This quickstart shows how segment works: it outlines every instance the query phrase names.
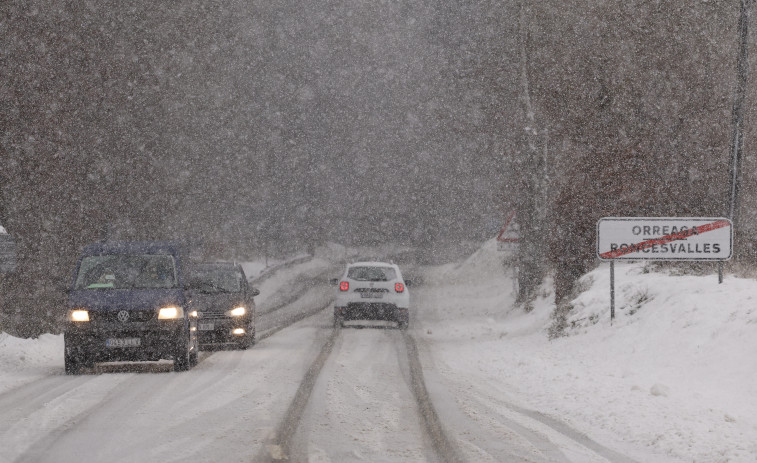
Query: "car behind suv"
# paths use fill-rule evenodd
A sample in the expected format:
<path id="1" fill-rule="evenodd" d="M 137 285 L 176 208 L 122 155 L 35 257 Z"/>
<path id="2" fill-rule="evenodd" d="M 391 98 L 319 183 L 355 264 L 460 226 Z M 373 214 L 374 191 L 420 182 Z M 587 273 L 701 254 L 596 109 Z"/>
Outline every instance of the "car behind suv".
<path id="1" fill-rule="evenodd" d="M 412 282 L 404 280 L 398 266 L 392 263 L 376 262 L 357 262 L 347 266 L 341 279 L 332 279 L 331 283 L 338 286 L 337 296 L 334 306 L 334 323 L 343 327 L 345 320 L 383 320 L 396 322 L 401 329 L 408 328 L 410 299 L 408 288 Z"/>
<path id="2" fill-rule="evenodd" d="M 174 370 L 179 371 L 187 370 L 196 364 L 199 348 L 197 337 L 197 318 L 190 309 L 183 285 L 184 256 L 178 244 L 161 242 L 108 242 L 94 244 L 85 247 L 78 261 L 69 294 L 67 318 L 64 327 L 64 360 L 66 374 L 78 374 L 82 367 L 92 367 L 95 362 L 173 360 Z"/>
<path id="3" fill-rule="evenodd" d="M 249 286 L 244 271 L 240 265 L 232 263 L 203 263 L 193 265 L 190 271 L 189 286 L 192 296 L 192 306 L 198 315 L 199 343 L 203 346 L 233 346 L 246 349 L 255 343 L 255 306 L 253 297 L 259 294 L 259 290 Z"/>

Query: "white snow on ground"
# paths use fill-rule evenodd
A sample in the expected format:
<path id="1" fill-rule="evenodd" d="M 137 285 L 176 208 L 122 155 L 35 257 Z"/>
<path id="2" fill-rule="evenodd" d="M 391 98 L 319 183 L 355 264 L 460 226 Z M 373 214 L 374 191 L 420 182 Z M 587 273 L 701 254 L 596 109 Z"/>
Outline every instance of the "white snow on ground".
<path id="1" fill-rule="evenodd" d="M 553 295 L 545 288 L 530 314 L 513 306 L 512 270 L 502 266 L 503 255 L 491 240 L 463 263 L 425 269 L 424 285 L 411 288 L 418 312 L 410 331 L 418 338 L 425 368 L 434 368 L 427 376 L 455 386 L 450 402 L 437 404 L 444 418 L 447 408 L 455 407 L 461 419 L 474 416 L 495 435 L 521 426 L 519 453 L 532 456 L 537 446 L 542 454 L 577 462 L 603 461 L 602 454 L 590 454 L 580 436 L 571 436 L 549 419 L 556 419 L 605 448 L 643 462 L 757 462 L 757 370 L 754 359 L 757 352 L 757 309 L 757 281 L 729 276 L 720 286 L 715 275 L 697 276 L 654 272 L 640 263 L 616 264 L 617 319 L 609 325 L 609 268 L 604 264 L 583 278 L 584 291 L 576 297 L 567 336 L 549 341 Z M 0 333 L 0 393 L 40 379 L 63 375 L 62 336 L 47 335 L 25 341 Z M 332 247 L 285 276 L 271 277 L 261 301 L 285 291 L 298 279 L 325 279 L 349 252 Z M 472 461 L 492 443 L 481 442 L 487 435 L 464 435 L 463 426 L 445 422 Z M 211 374 L 215 362 L 238 354 L 222 352 L 201 363 L 192 375 Z M 284 341 L 279 334 L 249 352 Z M 136 375 L 139 381 L 154 381 L 152 376 Z M 440 385 L 431 384 L 432 401 Z M 155 382 L 182 376 L 157 376 Z M 270 416 L 266 425 L 275 425 L 276 416 Z M 76 384 L 90 377 L 65 380 Z M 267 401 L 257 407 L 273 406 Z"/>
<path id="2" fill-rule="evenodd" d="M 583 278 L 584 291 L 574 300 L 568 336 L 549 341 L 547 334 L 554 296 L 545 290 L 529 314 L 513 305 L 513 285 L 507 281 L 511 271 L 502 267 L 502 255 L 491 241 L 463 264 L 430 270 L 426 286 L 415 291 L 424 308 L 415 327 L 416 335 L 428 343 L 436 368 L 465 379 L 477 393 L 559 419 L 604 446 L 643 462 L 757 462 L 757 370 L 754 359 L 757 352 L 757 281 L 730 277 L 720 286 L 716 275 L 686 276 L 649 272 L 643 263 L 616 264 L 616 321 L 610 326 L 609 266 L 604 264 Z"/>
<path id="3" fill-rule="evenodd" d="M 38 378 L 45 377 L 62 371 L 63 359 L 63 335 L 44 334 L 37 339 L 22 339 L 0 332 L 0 392 L 34 380 Z"/>
<path id="4" fill-rule="evenodd" d="M 280 264 L 280 261 L 272 262 L 274 261 L 269 261 L 267 265 L 265 261 L 254 261 L 250 262 L 241 262 L 240 264 L 242 267 L 248 280 L 253 279 L 259 275 L 263 272 L 268 268 Z"/>

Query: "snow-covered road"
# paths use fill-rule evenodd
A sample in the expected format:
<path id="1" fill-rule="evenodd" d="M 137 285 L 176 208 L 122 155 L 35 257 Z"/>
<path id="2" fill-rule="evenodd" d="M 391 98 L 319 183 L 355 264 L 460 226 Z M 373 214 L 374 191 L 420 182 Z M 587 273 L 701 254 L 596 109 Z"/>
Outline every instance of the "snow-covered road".
<path id="1" fill-rule="evenodd" d="M 184 461 L 252 461 L 288 406 L 319 345 L 325 326 L 309 320 L 280 332 L 247 351 L 222 351 L 203 356 L 197 367 L 186 373 L 174 373 L 170 364 L 141 364 L 118 367 L 99 367 L 93 373 L 75 377 L 64 376 L 63 372 L 8 391 L 0 395 L 0 408 L 3 418 L 0 428 L 0 461 L 45 461 L 54 462 L 111 461 L 157 462 Z"/>
<path id="2" fill-rule="evenodd" d="M 749 302 L 757 291 L 754 281 L 733 279 L 725 285 L 710 285 L 710 278 L 649 275 L 629 267 L 622 272 L 618 322 L 612 327 L 602 321 L 605 282 L 597 272 L 598 290 L 592 282 L 574 302 L 576 327 L 569 337 L 551 341 L 545 337 L 550 321 L 549 293 L 542 296 L 529 314 L 513 306 L 511 283 L 496 251 L 486 246 L 464 263 L 414 270 L 424 284 L 412 288 L 414 313 L 408 333 L 382 323 L 353 322 L 335 332 L 329 302 L 334 290 L 324 283 L 341 265 L 320 258 L 283 270 L 260 284 L 263 294 L 258 322 L 259 343 L 247 351 L 202 352 L 198 366 L 188 372 L 174 373 L 170 363 L 101 364 L 77 377 L 63 374 L 62 336 L 46 335 L 36 340 L 21 340 L 0 334 L 0 462 L 161 462 L 180 461 L 267 462 L 283 456 L 289 461 L 445 462 L 454 461 L 593 463 L 618 462 L 755 462 L 754 369 L 741 367 L 756 345 L 748 335 L 755 319 Z M 675 287 L 691 288 L 692 297 L 684 306 L 673 302 L 684 298 Z M 669 312 L 654 311 L 657 299 Z M 743 346 L 741 356 L 734 355 L 736 344 Z M 719 360 L 702 364 L 700 357 Z M 728 310 L 712 310 L 719 304 Z"/>
<path id="3" fill-rule="evenodd" d="M 300 447 L 294 455 L 296 461 L 330 462 L 353 461 L 388 462 L 427 461 L 426 455 L 433 455 L 433 450 L 425 448 L 423 430 L 409 383 L 409 374 L 407 370 L 407 356 L 400 330 L 377 327 L 353 328 L 349 327 L 342 330 L 314 388 L 311 401 L 295 439 Z"/>

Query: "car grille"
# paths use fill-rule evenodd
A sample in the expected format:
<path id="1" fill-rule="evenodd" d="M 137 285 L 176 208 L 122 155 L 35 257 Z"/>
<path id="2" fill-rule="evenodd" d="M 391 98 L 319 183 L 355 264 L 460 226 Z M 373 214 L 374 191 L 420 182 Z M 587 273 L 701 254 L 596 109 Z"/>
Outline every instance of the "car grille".
<path id="1" fill-rule="evenodd" d="M 210 309 L 206 310 L 198 311 L 198 319 L 209 319 L 228 318 L 224 310 Z"/>
<path id="2" fill-rule="evenodd" d="M 125 323 L 134 322 L 145 322 L 155 318 L 157 312 L 154 310 L 125 310 L 128 314 L 128 318 Z M 124 323 L 119 320 L 118 315 L 121 311 L 119 310 L 110 310 L 108 311 L 90 311 L 90 316 L 93 321 L 106 322 L 115 322 Z"/>

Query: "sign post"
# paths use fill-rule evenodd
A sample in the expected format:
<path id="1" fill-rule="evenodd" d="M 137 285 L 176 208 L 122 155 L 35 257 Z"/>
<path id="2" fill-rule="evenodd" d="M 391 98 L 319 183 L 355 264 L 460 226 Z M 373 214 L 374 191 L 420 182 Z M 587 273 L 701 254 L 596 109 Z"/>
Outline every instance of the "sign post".
<path id="1" fill-rule="evenodd" d="M 600 260 L 610 262 L 611 282 L 611 320 L 614 320 L 614 261 L 619 260 L 640 260 L 717 261 L 722 262 L 731 258 L 733 250 L 733 231 L 732 222 L 725 218 L 654 218 L 632 217 L 607 217 L 599 220 L 597 224 L 597 255 Z M 722 273 L 718 279 L 722 283 Z"/>
<path id="2" fill-rule="evenodd" d="M 614 261 L 610 261 L 610 296 L 611 320 L 611 324 L 615 317 L 615 291 L 614 278 L 615 274 L 614 269 Z"/>

